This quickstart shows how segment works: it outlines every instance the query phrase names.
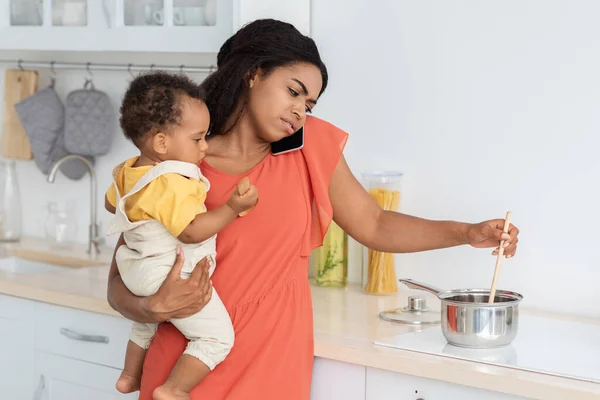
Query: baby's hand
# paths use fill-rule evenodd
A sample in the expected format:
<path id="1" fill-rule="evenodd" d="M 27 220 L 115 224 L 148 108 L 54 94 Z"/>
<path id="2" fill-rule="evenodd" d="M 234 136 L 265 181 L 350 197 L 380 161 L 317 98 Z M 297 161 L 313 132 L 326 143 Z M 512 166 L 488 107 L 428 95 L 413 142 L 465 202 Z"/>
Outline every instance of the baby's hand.
<path id="1" fill-rule="evenodd" d="M 231 195 L 228 201 L 228 205 L 240 216 L 244 216 L 248 214 L 258 201 L 258 191 L 256 187 L 252 185 L 247 177 L 243 177 L 237 184 L 237 189 Z"/>

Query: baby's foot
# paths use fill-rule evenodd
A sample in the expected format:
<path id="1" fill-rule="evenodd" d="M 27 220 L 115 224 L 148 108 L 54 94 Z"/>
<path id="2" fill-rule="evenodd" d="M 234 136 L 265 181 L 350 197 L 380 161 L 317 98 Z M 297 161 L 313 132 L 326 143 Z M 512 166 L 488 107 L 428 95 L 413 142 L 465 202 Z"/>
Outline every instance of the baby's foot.
<path id="1" fill-rule="evenodd" d="M 153 400 L 190 400 L 189 393 L 175 387 L 169 381 L 163 385 L 156 388 L 153 393 Z"/>
<path id="2" fill-rule="evenodd" d="M 121 374 L 116 384 L 116 389 L 120 392 L 125 394 L 134 392 L 140 390 L 140 377 L 134 376 L 127 371 L 124 370 Z"/>

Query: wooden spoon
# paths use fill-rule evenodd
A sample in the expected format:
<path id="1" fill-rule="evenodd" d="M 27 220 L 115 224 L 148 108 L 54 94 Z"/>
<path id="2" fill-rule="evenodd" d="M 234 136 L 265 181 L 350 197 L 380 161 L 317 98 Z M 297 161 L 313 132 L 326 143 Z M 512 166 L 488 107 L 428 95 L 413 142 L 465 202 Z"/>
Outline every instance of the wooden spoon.
<path id="1" fill-rule="evenodd" d="M 489 297 L 488 303 L 493 303 L 494 301 L 496 290 L 497 281 L 500 269 L 501 262 L 504 252 L 504 248 L 505 240 L 502 240 L 500 243 L 499 249 L 497 257 L 493 279 L 490 292 Z M 506 215 L 503 231 L 504 233 L 508 233 L 508 231 L 512 214 L 509 210 Z"/>

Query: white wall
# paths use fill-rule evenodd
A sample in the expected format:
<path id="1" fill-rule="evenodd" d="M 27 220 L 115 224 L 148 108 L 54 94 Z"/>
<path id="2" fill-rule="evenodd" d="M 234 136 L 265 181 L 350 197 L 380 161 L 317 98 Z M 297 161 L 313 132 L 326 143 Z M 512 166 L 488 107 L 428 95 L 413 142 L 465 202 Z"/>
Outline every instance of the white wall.
<path id="1" fill-rule="evenodd" d="M 400 169 L 405 172 L 402 211 L 427 218 L 472 221 L 503 217 L 507 210 L 513 211 L 513 220 L 522 230 L 518 257 L 503 262 L 499 287 L 517 290 L 525 296 L 523 306 L 600 316 L 600 309 L 593 300 L 600 274 L 595 255 L 598 192 L 593 183 L 600 175 L 600 163 L 595 155 L 600 142 L 598 138 L 600 107 L 600 26 L 596 21 L 600 6 L 596 1 L 509 0 L 492 2 L 468 1 L 330 0 L 313 2 L 313 33 L 331 74 L 330 86 L 315 113 L 352 133 L 345 155 L 356 174 L 368 169 Z M 398 256 L 398 276 L 422 280 L 446 288 L 486 287 L 490 284 L 495 260 L 490 251 L 462 248 Z M 19 163 L 19 174 L 24 200 L 26 234 L 41 235 L 47 200 L 78 198 L 80 232 L 87 233 L 88 179 L 74 183 L 63 178 L 51 187 L 31 163 Z M 135 150 L 118 134 L 111 155 L 97 159 L 100 195 L 109 182 L 110 168 Z M 110 93 L 116 108 L 129 76 L 125 73 L 94 73 L 97 87 Z M 69 90 L 81 87 L 85 73 L 61 72 L 57 88 L 64 99 Z M 360 260 L 351 259 L 351 279 L 360 279 Z M 163 61 L 179 65 L 181 57 Z M 149 62 L 162 63 L 158 55 Z M 104 224 L 108 214 L 100 212 Z"/>
<path id="2" fill-rule="evenodd" d="M 597 22 L 600 6 L 597 1 L 524 0 L 486 1 L 361 1 L 333 0 L 313 2 L 313 33 L 329 69 L 332 82 L 319 105 L 318 113 L 351 133 L 346 155 L 352 168 L 357 174 L 367 169 L 400 169 L 405 173 L 402 211 L 431 219 L 451 219 L 474 222 L 492 218 L 502 218 L 507 210 L 513 211 L 513 222 L 521 228 L 518 256 L 503 262 L 498 286 L 518 291 L 524 295 L 523 306 L 600 316 L 600 308 L 596 301 L 600 270 L 596 252 L 599 217 L 598 202 L 599 195 L 600 159 L 597 155 L 600 144 L 600 26 Z M 446 288 L 489 287 L 496 259 L 489 251 L 463 248 L 397 256 L 398 277 L 411 277 Z"/>

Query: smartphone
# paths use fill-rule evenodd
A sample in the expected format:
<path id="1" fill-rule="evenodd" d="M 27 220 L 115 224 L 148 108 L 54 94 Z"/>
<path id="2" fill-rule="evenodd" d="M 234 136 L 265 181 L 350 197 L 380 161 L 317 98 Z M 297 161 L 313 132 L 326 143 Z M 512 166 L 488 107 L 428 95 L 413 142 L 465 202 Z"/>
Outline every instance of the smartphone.
<path id="1" fill-rule="evenodd" d="M 278 155 L 301 149 L 304 144 L 304 129 L 302 126 L 300 129 L 291 135 L 271 144 L 271 151 L 273 155 Z"/>

